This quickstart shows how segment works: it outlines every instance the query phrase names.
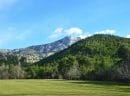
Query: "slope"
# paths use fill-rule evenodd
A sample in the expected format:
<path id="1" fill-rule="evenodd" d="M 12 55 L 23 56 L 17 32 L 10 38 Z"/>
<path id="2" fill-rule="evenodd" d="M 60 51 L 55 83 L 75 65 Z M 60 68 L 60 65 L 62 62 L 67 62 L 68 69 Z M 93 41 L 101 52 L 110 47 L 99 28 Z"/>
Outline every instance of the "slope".
<path id="1" fill-rule="evenodd" d="M 128 80 L 130 73 L 129 69 L 130 71 L 129 65 L 130 65 L 129 61 L 130 45 L 130 39 L 125 38 L 111 35 L 107 35 L 99 34 L 100 35 L 96 35 L 89 37 L 74 44 L 68 48 L 47 58 L 40 61 L 34 64 L 43 67 L 45 68 L 43 69 L 41 68 L 43 71 L 41 78 L 43 78 L 47 76 L 49 78 L 55 77 L 56 78 L 75 79 L 79 79 L 106 80 Z M 44 71 L 46 70 L 47 72 Z"/>
<path id="2" fill-rule="evenodd" d="M 20 58 L 23 57 L 27 58 L 26 59 L 26 62 L 29 63 L 33 63 L 38 61 L 53 54 L 55 54 L 55 53 L 60 51 L 66 48 L 67 48 L 74 43 L 80 40 L 82 38 L 76 37 L 67 36 L 59 40 L 55 41 L 51 43 L 38 45 L 28 46 L 30 47 L 15 49 L 11 50 L 7 49 L 9 50 L 5 49 L 0 49 L 0 52 L 3 53 L 7 53 L 15 55 Z"/>

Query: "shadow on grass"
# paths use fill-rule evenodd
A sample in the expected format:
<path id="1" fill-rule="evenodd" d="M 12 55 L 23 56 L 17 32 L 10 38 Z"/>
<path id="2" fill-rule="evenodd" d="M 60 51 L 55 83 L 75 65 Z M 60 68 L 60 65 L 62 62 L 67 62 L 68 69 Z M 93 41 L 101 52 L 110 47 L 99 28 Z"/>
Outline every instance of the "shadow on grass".
<path id="1" fill-rule="evenodd" d="M 105 81 L 73 81 L 69 83 L 81 84 L 85 84 L 90 85 L 88 84 L 92 85 L 90 84 L 95 85 L 99 85 L 95 87 L 98 88 L 100 86 L 104 86 L 104 88 L 109 88 L 107 87 L 111 88 L 109 87 L 113 88 L 113 86 L 118 86 L 116 87 L 115 87 L 117 91 L 130 93 L 130 84 L 124 83 L 115 82 Z"/>
<path id="2" fill-rule="evenodd" d="M 110 86 L 114 85 L 125 86 L 130 86 L 129 84 L 125 83 L 114 82 L 108 81 L 72 81 L 69 83 L 82 84 L 92 84 L 97 85 Z"/>
<path id="3" fill-rule="evenodd" d="M 117 88 L 122 92 L 129 92 L 130 94 L 130 88 Z"/>

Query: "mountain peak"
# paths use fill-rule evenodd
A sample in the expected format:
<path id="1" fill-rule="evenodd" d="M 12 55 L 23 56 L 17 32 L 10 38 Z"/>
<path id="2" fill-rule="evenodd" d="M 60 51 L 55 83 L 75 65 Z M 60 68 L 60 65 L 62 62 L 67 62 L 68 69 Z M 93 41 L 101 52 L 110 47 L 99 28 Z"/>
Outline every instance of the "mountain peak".
<path id="1" fill-rule="evenodd" d="M 81 39 L 77 37 L 67 36 L 59 40 L 55 41 L 51 43 L 38 45 L 35 45 L 24 48 L 15 49 L 11 50 L 1 49 L 0 52 L 5 53 L 10 53 L 21 57 L 25 57 L 27 60 L 27 62 L 33 63 L 38 61 L 53 54 L 54 54 L 67 48 L 71 45 L 80 40 Z"/>

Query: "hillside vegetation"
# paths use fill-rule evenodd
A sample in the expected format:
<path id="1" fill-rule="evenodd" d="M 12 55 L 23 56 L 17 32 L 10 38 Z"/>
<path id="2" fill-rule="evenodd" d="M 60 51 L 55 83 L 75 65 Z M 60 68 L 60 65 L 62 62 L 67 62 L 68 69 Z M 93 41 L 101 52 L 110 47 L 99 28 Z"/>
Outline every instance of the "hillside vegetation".
<path id="1" fill-rule="evenodd" d="M 130 56 L 129 58 L 130 52 L 130 39 L 120 37 L 111 35 L 104 35 L 100 34 L 102 35 L 96 35 L 92 36 L 80 41 L 68 48 L 47 58 L 42 60 L 39 62 L 35 63 L 35 66 L 31 66 L 28 70 L 30 73 L 30 78 L 55 78 L 74 79 L 80 79 L 99 80 L 116 80 L 125 82 L 129 82 L 130 78 Z"/>
<path id="2" fill-rule="evenodd" d="M 98 34 L 79 41 L 68 48 L 53 55 L 33 64 L 29 64 L 26 62 L 26 58 L 20 58 L 17 56 L 9 54 L 1 54 L 0 57 L 0 79 L 13 79 L 28 78 L 43 79 L 41 78 L 48 79 L 68 79 L 93 80 L 105 80 L 126 82 L 130 82 L 130 39 L 120 37 L 111 35 L 106 35 Z"/>

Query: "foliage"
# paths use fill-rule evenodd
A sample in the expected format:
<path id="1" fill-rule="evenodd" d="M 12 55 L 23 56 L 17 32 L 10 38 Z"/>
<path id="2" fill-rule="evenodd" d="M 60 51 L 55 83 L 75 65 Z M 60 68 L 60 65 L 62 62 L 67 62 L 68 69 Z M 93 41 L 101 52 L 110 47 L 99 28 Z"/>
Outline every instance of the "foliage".
<path id="1" fill-rule="evenodd" d="M 55 73 L 65 79 L 72 79 L 73 77 L 73 73 L 80 73 L 80 75 L 78 74 L 78 78 L 76 79 L 81 79 L 100 80 L 119 80 L 121 79 L 121 75 L 119 73 L 118 75 L 119 69 L 123 70 L 124 67 L 120 66 L 122 61 L 128 61 L 129 56 L 128 53 L 129 51 L 126 49 L 130 49 L 130 39 L 120 37 L 111 35 L 104 35 L 100 34 L 102 35 L 96 35 L 89 37 L 74 44 L 68 48 L 47 58 L 44 59 L 39 62 L 35 63 L 35 65 L 44 67 L 51 66 L 52 68 L 55 67 L 58 69 Z M 126 71 L 121 74 L 124 75 L 125 75 Z M 130 74 L 128 71 L 127 73 L 130 75 Z M 129 76 L 127 79 L 130 78 Z M 50 73 L 53 74 L 53 73 L 54 72 Z M 130 63 L 129 61 L 128 64 Z M 127 65 L 126 63 L 125 66 Z M 78 72 L 73 72 L 76 71 Z M 127 78 L 122 78 L 125 79 Z M 70 74 L 71 72 L 71 76 Z"/>
<path id="2" fill-rule="evenodd" d="M 6 55 L 0 55 L 0 78 L 2 78 L 2 76 L 6 76 L 3 78 L 33 78 L 40 79 L 42 78 L 47 79 L 45 78 L 51 79 L 55 78 L 56 79 L 72 79 L 93 80 L 116 80 L 126 82 L 130 82 L 130 39 L 111 35 L 106 35 L 98 34 L 79 41 L 68 48 L 53 55 L 33 64 L 28 64 L 25 62 L 26 58 L 9 55 L 5 56 Z M 8 74 L 11 73 L 11 75 Z M 7 74 L 9 75 L 4 75 Z"/>

